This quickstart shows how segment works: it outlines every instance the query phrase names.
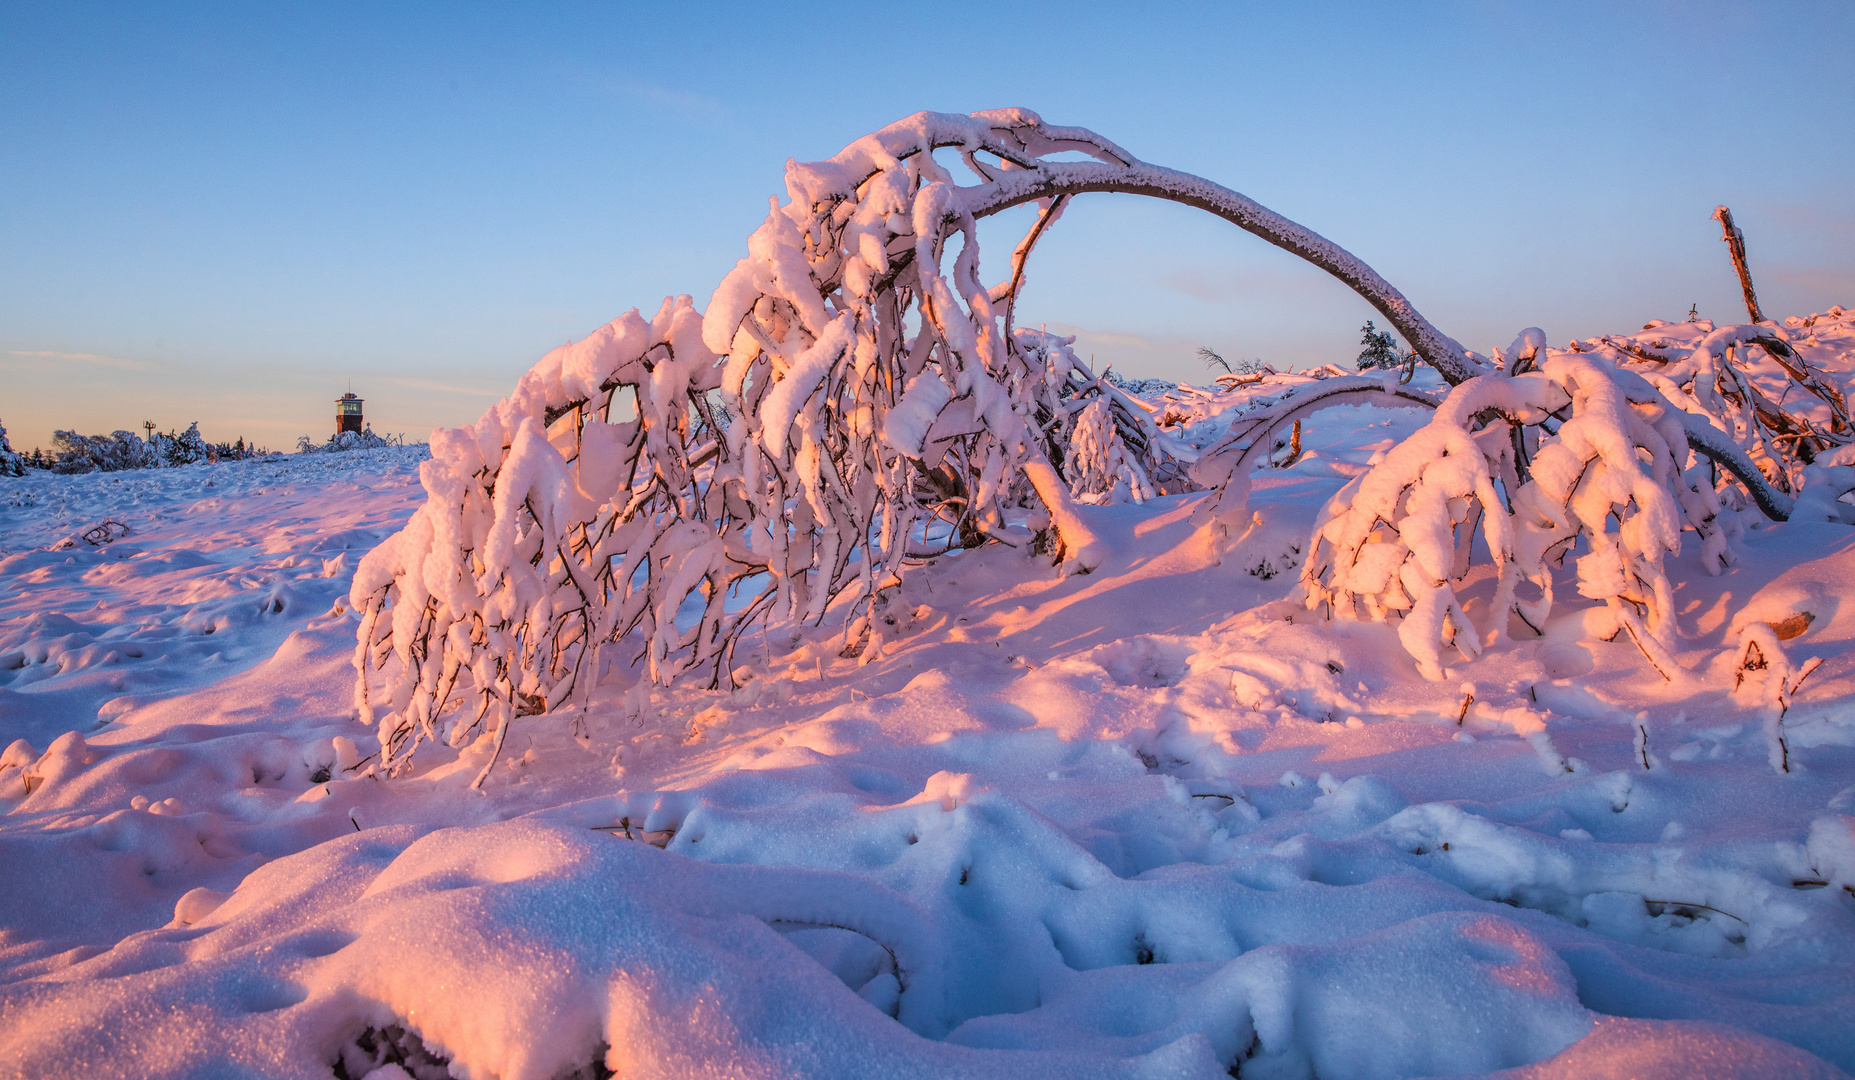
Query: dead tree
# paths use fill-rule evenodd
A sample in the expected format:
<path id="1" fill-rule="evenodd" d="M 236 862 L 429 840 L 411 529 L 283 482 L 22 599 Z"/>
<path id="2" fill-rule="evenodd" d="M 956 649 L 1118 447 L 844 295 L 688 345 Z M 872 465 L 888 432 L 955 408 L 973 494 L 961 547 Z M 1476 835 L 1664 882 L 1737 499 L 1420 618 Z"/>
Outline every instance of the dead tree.
<path id="1" fill-rule="evenodd" d="M 1723 204 L 1714 210 L 1712 217 L 1722 225 L 1722 239 L 1728 246 L 1731 259 L 1740 281 L 1750 322 L 1759 323 L 1764 321 L 1749 271 L 1743 233 L 1734 223 L 1731 211 Z"/>

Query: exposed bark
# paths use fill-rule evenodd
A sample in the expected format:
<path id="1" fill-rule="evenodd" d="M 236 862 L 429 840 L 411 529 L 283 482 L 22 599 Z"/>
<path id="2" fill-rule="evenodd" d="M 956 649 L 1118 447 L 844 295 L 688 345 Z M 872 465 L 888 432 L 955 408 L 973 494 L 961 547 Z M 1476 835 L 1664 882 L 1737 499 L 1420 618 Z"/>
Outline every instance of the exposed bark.
<path id="1" fill-rule="evenodd" d="M 1761 312 L 1748 266 L 1743 233 L 1734 223 L 1731 212 L 1725 205 L 1715 207 L 1712 217 L 1721 224 L 1723 232 L 1722 239 L 1728 246 L 1731 259 L 1740 281 L 1750 322 L 1757 323 L 1765 321 Z"/>

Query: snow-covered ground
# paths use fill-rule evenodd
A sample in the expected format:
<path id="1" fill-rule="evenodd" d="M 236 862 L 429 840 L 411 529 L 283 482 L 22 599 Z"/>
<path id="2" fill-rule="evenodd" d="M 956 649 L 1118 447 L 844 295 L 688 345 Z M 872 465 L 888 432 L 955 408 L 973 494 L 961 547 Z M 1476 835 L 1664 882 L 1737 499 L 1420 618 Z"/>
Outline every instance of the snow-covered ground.
<path id="1" fill-rule="evenodd" d="M 33 1077 L 834 1076 L 1576 1077 L 1835 1076 L 1855 1065 L 1855 632 L 1855 529 L 1739 516 L 1738 566 L 1707 578 L 1692 540 L 1672 568 L 1691 684 L 1667 690 L 1634 647 L 1590 634 L 1581 601 L 1561 602 L 1541 638 L 1498 646 L 1463 680 L 1423 681 L 1388 625 L 1324 622 L 1289 599 L 1316 508 L 1369 459 L 1427 419 L 1420 411 L 1348 407 L 1319 414 L 1297 465 L 1256 473 L 1253 525 L 1231 546 L 1191 523 L 1200 494 L 1085 510 L 1111 552 L 1094 574 L 1069 576 L 1001 545 L 944 557 L 916 577 L 878 660 L 840 658 L 841 628 L 751 635 L 740 690 L 655 689 L 614 671 L 576 723 L 530 717 L 515 729 L 483 793 L 469 790 L 491 747 L 430 748 L 410 778 L 367 775 L 377 744 L 350 704 L 356 626 L 346 598 L 356 560 L 421 504 L 419 448 L 0 483 L 0 927 L 0 1073 Z M 1732 696 L 1734 622 L 1808 610 L 1815 619 L 1787 650 L 1825 659 L 1784 717 L 1792 772 L 1770 765 L 1767 708 Z M 63 543 L 106 518 L 132 530 L 113 544 Z"/>

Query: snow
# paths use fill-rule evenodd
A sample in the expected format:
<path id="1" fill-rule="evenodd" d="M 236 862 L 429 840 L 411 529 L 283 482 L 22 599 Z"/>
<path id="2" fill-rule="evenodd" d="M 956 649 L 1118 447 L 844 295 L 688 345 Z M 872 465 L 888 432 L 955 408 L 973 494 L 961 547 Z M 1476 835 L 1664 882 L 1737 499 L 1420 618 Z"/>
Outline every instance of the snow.
<path id="1" fill-rule="evenodd" d="M 1103 548 L 1094 574 L 1070 577 L 1001 544 L 939 559 L 910 581 L 878 659 L 840 658 L 833 628 L 748 637 L 735 659 L 749 677 L 733 692 L 657 686 L 614 667 L 566 725 L 519 718 L 481 792 L 469 790 L 492 746 L 428 743 L 405 776 L 369 772 L 380 744 L 346 702 L 357 616 L 344 602 L 359 557 L 423 503 L 417 448 L 153 472 L 5 479 L 6 656 L 0 787 L 0 880 L 0 1059 L 22 1076 L 328 1076 L 332 1068 L 549 1078 L 601 1062 L 621 1075 L 1222 1075 L 1234 1064 L 1248 1077 L 1831 1075 L 1854 1064 L 1855 721 L 1842 705 L 1855 675 L 1855 612 L 1837 606 L 1855 556 L 1845 525 L 1767 523 L 1739 510 L 1738 563 L 1708 578 L 1693 547 L 1674 556 L 1679 657 L 1705 678 L 1667 688 L 1632 645 L 1588 636 L 1589 600 L 1561 597 L 1539 637 L 1488 645 L 1465 687 L 1423 680 L 1387 625 L 1319 620 L 1290 600 L 1315 509 L 1429 413 L 1367 405 L 1324 410 L 1309 421 L 1304 461 L 1250 474 L 1252 523 L 1232 536 L 1193 525 L 1205 493 L 1077 509 Z M 1814 616 L 1783 655 L 1825 658 L 1783 718 L 1795 770 L 1770 768 L 1764 702 L 1732 693 L 1729 653 L 1744 630 L 1805 608 Z M 131 535 L 95 550 L 51 545 L 106 515 Z M 1471 616 L 1492 596 L 1487 579 L 1464 590 Z"/>
<path id="2" fill-rule="evenodd" d="M 0 1061 L 9 1075 L 122 1077 L 999 1077 L 1838 1076 L 1855 1062 L 1855 609 L 1839 605 L 1855 572 L 1848 511 L 1855 320 L 1843 311 L 1759 325 L 1665 324 L 1556 349 L 1533 327 L 1485 359 L 1438 332 L 1371 269 L 1331 243 L 1210 182 L 1142 163 L 1104 138 L 1008 109 L 965 117 L 923 112 L 787 173 L 787 189 L 702 314 L 688 296 L 628 314 L 542 358 L 482 419 L 417 446 L 89 475 L 0 476 Z M 1267 372 L 1132 394 L 1078 361 L 1067 339 L 1007 324 L 1014 283 L 982 284 L 974 220 L 1013 203 L 1098 190 L 1150 193 L 1210 209 L 1336 273 L 1378 306 L 1433 365 L 1421 373 Z M 979 178 L 957 186 L 937 147 Z"/>

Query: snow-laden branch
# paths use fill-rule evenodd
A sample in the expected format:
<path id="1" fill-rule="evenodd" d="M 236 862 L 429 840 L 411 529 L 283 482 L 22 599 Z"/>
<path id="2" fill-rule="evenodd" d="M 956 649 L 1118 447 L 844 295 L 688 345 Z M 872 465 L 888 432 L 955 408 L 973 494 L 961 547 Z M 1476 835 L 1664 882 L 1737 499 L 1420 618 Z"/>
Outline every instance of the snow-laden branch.
<path id="1" fill-rule="evenodd" d="M 737 588 L 764 567 L 749 551 L 736 480 L 719 456 L 719 432 L 707 400 L 720 375 L 716 356 L 702 344 L 699 315 L 686 297 L 666 301 L 648 323 L 635 309 L 581 341 L 550 352 L 474 425 L 434 432 L 431 460 L 420 468 L 427 499 L 404 528 L 367 555 L 356 571 L 350 599 L 362 618 L 355 655 L 359 718 L 379 725 L 384 767 L 392 772 L 423 739 L 446 735 L 454 745 L 482 731 L 501 742 L 512 720 L 585 700 L 600 672 L 603 646 L 631 635 L 653 672 L 666 679 L 693 666 L 722 664 L 734 631 L 756 608 Z M 456 720 L 440 721 L 451 706 L 465 707 Z"/>
<path id="2" fill-rule="evenodd" d="M 1692 448 L 1732 474 L 1768 517 L 1786 520 L 1795 495 L 1806 480 L 1806 470 L 1816 459 L 1855 438 L 1843 391 L 1825 374 L 1810 367 L 1780 329 L 1764 323 L 1714 327 L 1705 324 L 1652 324 L 1643 334 L 1595 339 L 1577 348 L 1603 356 L 1645 379 L 1682 410 Z M 1689 336 L 1691 344 L 1675 345 L 1667 338 Z"/>
<path id="3" fill-rule="evenodd" d="M 1340 405 L 1373 405 L 1435 409 L 1439 399 L 1400 384 L 1395 372 L 1374 376 L 1341 376 L 1299 385 L 1258 401 L 1232 420 L 1225 436 L 1202 452 L 1192 471 L 1193 479 L 1214 493 L 1198 511 L 1201 520 L 1217 519 L 1229 531 L 1239 531 L 1247 516 L 1252 469 L 1274 449 L 1273 433 L 1324 409 Z"/>

